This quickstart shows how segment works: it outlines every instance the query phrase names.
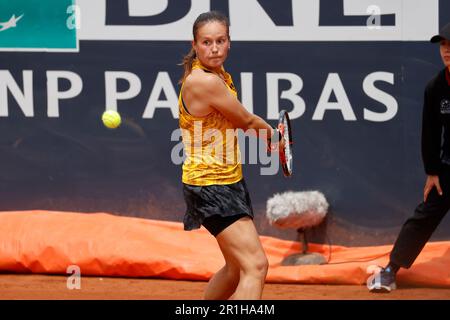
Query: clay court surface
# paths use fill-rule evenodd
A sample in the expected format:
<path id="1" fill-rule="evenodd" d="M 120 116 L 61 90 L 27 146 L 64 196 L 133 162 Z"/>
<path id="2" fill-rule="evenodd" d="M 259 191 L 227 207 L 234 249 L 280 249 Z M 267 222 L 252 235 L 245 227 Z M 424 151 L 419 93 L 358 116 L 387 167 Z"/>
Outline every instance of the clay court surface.
<path id="1" fill-rule="evenodd" d="M 202 299 L 202 294 L 207 282 L 199 281 L 181 281 L 157 279 L 118 278 L 106 277 L 82 277 L 81 282 L 81 289 L 67 290 L 67 277 L 60 275 L 44 275 L 0 274 L 0 299 L 7 300 L 19 299 L 32 300 L 62 299 L 66 300 L 75 299 L 88 300 L 92 299 L 123 300 L 191 300 Z M 355 300 L 429 300 L 450 300 L 450 288 L 403 287 L 388 294 L 377 294 L 369 293 L 365 286 L 336 285 L 273 284 L 268 283 L 264 289 L 263 299 L 272 300 Z"/>

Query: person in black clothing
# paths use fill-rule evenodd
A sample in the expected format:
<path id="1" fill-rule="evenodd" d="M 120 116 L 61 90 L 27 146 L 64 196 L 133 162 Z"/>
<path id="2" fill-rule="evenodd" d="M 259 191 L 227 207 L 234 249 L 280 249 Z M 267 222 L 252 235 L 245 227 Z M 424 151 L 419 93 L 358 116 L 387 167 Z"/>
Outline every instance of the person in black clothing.
<path id="1" fill-rule="evenodd" d="M 370 277 L 367 282 L 368 287 L 371 292 L 389 292 L 396 288 L 396 273 L 401 268 L 409 268 L 414 262 L 450 207 L 450 22 L 437 35 L 430 38 L 432 43 L 440 43 L 440 52 L 445 68 L 436 75 L 428 84 L 425 90 L 422 123 L 422 156 L 425 172 L 427 176 L 423 196 L 423 202 L 416 207 L 414 215 L 404 223 L 391 252 L 389 264 L 378 273 Z"/>

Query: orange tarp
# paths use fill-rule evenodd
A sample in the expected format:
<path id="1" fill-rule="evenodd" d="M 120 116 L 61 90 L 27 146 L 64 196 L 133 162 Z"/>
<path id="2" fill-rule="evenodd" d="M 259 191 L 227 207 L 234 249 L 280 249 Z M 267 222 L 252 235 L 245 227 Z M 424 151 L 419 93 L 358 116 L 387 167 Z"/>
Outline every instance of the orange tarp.
<path id="1" fill-rule="evenodd" d="M 224 262 L 216 241 L 204 228 L 188 232 L 184 231 L 181 223 L 117 216 L 103 213 L 87 214 L 64 212 L 34 211 L 23 212 L 0 212 L 0 272 L 66 274 L 68 266 L 75 265 L 79 267 L 82 275 L 136 277 L 156 277 L 172 279 L 207 280 L 222 266 Z M 386 265 L 391 245 L 353 248 L 333 245 L 330 264 L 317 266 L 281 266 L 280 262 L 285 257 L 300 250 L 300 243 L 262 236 L 260 237 L 269 260 L 270 266 L 266 282 L 325 284 L 364 284 L 368 275 L 366 271 L 369 265 Z M 450 241 L 428 243 L 410 270 L 401 269 L 398 276 L 398 284 L 450 287 Z M 318 252 L 328 257 L 329 245 L 310 244 L 310 252 Z M 366 262 L 347 262 L 362 260 Z"/>

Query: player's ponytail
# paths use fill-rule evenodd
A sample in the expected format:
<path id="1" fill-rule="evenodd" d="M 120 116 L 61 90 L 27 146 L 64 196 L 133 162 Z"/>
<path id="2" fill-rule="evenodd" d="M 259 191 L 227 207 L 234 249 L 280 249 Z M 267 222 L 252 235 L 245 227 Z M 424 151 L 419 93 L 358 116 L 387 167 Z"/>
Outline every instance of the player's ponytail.
<path id="1" fill-rule="evenodd" d="M 207 23 L 216 21 L 224 24 L 227 28 L 228 38 L 229 36 L 229 29 L 230 25 L 229 20 L 225 15 L 220 12 L 216 11 L 209 11 L 199 15 L 193 25 L 193 37 L 195 42 L 197 38 L 197 32 L 200 27 Z M 191 72 L 192 70 L 193 61 L 197 58 L 195 50 L 192 47 L 188 54 L 184 56 L 180 65 L 183 66 L 184 72 L 182 77 L 178 83 L 182 83 Z"/>
<path id="2" fill-rule="evenodd" d="M 179 83 L 181 84 L 190 73 L 191 73 L 192 69 L 193 62 L 196 58 L 196 53 L 194 49 L 192 47 L 190 51 L 187 55 L 184 56 L 181 64 L 183 67 L 184 71 L 183 76 L 180 80 Z"/>

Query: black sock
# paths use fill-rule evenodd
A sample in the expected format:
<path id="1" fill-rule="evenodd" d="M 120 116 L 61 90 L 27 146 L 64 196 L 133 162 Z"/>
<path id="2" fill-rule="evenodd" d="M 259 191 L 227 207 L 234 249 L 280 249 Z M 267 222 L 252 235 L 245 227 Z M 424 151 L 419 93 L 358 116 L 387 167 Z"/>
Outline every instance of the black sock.
<path id="1" fill-rule="evenodd" d="M 388 262 L 390 263 L 386 266 L 385 271 L 394 273 L 395 274 L 397 273 L 400 268 L 400 267 L 395 264 L 391 262 Z"/>

